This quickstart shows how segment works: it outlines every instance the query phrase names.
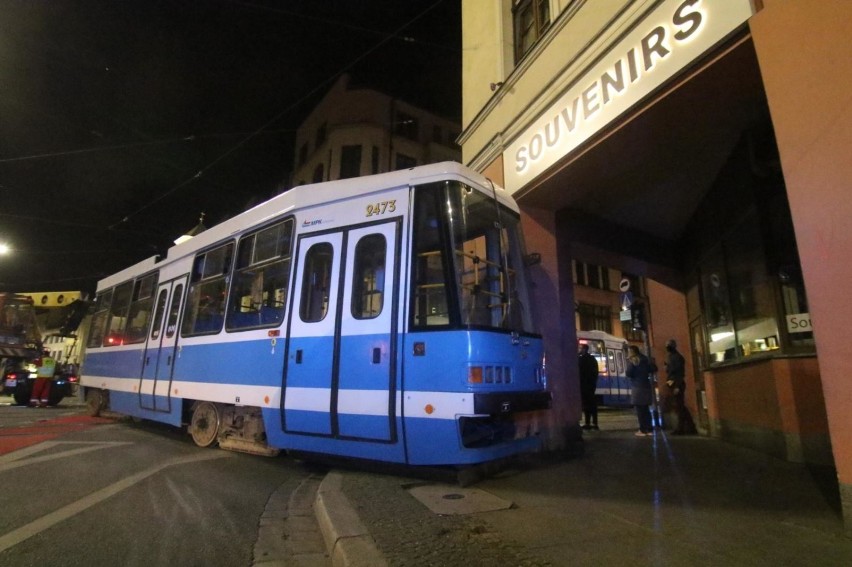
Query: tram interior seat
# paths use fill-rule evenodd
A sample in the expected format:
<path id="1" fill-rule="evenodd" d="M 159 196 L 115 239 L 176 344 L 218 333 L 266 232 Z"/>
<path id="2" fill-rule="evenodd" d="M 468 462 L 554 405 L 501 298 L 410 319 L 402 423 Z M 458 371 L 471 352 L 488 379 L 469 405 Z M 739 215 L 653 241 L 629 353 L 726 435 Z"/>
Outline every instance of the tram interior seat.
<path id="1" fill-rule="evenodd" d="M 220 330 L 222 326 L 223 316 L 219 315 L 209 316 L 199 318 L 196 322 L 194 332 L 199 333 L 206 333 Z"/>
<path id="2" fill-rule="evenodd" d="M 263 305 L 265 306 L 261 306 L 260 313 L 261 324 L 279 323 L 283 318 L 283 308 L 279 307 L 273 307 Z"/>

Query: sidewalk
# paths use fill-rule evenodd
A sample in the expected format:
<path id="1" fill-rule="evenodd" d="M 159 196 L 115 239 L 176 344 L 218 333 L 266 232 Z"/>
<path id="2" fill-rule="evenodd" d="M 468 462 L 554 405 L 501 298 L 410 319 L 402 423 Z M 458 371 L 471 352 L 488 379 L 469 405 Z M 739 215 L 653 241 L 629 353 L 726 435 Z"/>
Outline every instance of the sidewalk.
<path id="1" fill-rule="evenodd" d="M 315 510 L 335 565 L 448 566 L 617 565 L 852 565 L 852 540 L 845 537 L 833 470 L 814 470 L 703 437 L 673 437 L 659 432 L 652 438 L 633 437 L 633 416 L 616 412 L 602 419 L 601 431 L 585 432 L 585 455 L 578 459 L 537 463 L 521 469 L 509 470 L 468 488 L 437 484 L 415 478 L 350 471 L 329 472 L 318 491 Z"/>

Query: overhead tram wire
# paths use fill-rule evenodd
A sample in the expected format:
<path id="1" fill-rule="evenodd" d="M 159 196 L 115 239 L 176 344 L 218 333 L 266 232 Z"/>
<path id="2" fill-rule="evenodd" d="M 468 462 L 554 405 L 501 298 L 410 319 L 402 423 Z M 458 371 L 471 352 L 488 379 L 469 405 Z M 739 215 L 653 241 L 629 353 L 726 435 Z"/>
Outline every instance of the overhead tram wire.
<path id="1" fill-rule="evenodd" d="M 179 183 L 146 204 L 126 215 L 120 220 L 107 227 L 112 230 L 120 224 L 127 222 L 133 217 L 156 204 L 197 179 L 201 178 L 205 173 L 227 157 L 245 145 L 263 132 L 282 117 L 342 75 L 371 54 L 390 41 L 397 38 L 402 31 L 420 19 L 440 5 L 445 0 L 438 0 L 391 33 L 387 35 L 372 47 L 345 65 L 341 69 L 306 92 L 306 93 L 236 144 L 199 170 L 192 176 Z"/>
<path id="2" fill-rule="evenodd" d="M 446 0 L 440 0 L 426 9 L 420 14 L 390 36 L 386 32 L 353 24 L 348 22 L 306 14 L 284 8 L 273 6 L 267 6 L 243 0 L 225 0 L 225 2 L 236 5 L 244 6 L 249 8 L 281 14 L 301 19 L 332 25 L 351 30 L 373 35 L 379 35 L 391 39 L 397 39 L 401 41 L 423 45 L 446 50 L 457 51 L 453 48 L 443 44 L 421 40 L 416 40 L 409 36 L 402 36 L 396 35 L 403 29 L 421 17 L 435 8 Z"/>

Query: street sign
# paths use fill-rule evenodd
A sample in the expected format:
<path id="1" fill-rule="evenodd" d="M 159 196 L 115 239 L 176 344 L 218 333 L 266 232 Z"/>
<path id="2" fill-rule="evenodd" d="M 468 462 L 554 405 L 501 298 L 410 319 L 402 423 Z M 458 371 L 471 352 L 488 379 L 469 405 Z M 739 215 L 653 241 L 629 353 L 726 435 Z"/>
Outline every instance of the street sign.
<path id="1" fill-rule="evenodd" d="M 629 310 L 633 302 L 633 297 L 632 292 L 628 291 L 621 294 L 621 307 L 622 311 Z"/>
<path id="2" fill-rule="evenodd" d="M 628 278 L 623 278 L 620 280 L 619 287 L 620 291 L 625 292 L 625 293 L 629 291 L 631 286 L 630 281 Z"/>

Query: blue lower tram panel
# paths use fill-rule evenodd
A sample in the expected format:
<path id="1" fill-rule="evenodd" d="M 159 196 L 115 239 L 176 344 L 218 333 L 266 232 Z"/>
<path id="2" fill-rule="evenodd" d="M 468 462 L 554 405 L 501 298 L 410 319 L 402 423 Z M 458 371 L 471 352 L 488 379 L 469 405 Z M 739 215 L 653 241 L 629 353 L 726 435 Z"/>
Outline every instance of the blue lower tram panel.
<path id="1" fill-rule="evenodd" d="M 449 420 L 412 418 L 396 418 L 396 430 L 404 433 L 407 447 L 400 434 L 394 442 L 374 439 L 335 438 L 327 435 L 295 434 L 274 429 L 280 422 L 280 410 L 264 410 L 268 441 L 270 445 L 276 448 L 416 465 L 460 465 L 481 463 L 540 449 L 540 441 L 538 437 L 515 439 L 515 428 L 510 418 L 498 419 L 480 416 Z"/>

